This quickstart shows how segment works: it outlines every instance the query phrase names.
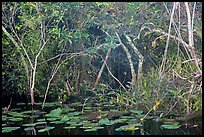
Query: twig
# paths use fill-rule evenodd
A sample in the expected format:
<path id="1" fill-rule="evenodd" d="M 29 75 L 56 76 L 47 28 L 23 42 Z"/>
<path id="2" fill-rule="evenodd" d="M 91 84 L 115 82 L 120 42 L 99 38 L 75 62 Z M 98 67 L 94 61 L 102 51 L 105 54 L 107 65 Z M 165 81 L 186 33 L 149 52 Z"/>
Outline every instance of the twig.
<path id="1" fill-rule="evenodd" d="M 86 98 L 83 104 L 82 111 L 82 116 L 83 114 L 84 108 L 86 101 L 91 97 L 87 97 L 89 98 Z"/>

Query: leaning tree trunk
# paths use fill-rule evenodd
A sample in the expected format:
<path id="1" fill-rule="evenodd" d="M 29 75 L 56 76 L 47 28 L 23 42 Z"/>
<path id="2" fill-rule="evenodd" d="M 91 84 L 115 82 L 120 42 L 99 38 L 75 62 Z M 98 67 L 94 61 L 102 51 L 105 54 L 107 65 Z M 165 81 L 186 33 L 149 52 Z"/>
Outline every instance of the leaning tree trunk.
<path id="1" fill-rule="evenodd" d="M 128 41 L 130 45 L 133 49 L 135 53 L 136 54 L 137 54 L 139 58 L 138 69 L 137 82 L 139 82 L 141 77 L 142 77 L 142 66 L 144 57 L 143 56 L 136 47 L 131 40 L 129 36 L 125 35 L 125 36 Z"/>
<path id="2" fill-rule="evenodd" d="M 129 62 L 131 71 L 132 78 L 131 82 L 134 86 L 136 83 L 136 74 L 134 68 L 133 61 L 132 63 L 131 55 L 129 51 L 126 47 L 122 42 L 120 37 L 116 31 L 115 33 L 116 35 L 120 43 L 120 44 L 125 52 Z"/>
<path id="3" fill-rule="evenodd" d="M 107 53 L 103 64 L 98 74 L 96 81 L 94 85 L 94 88 L 98 87 L 97 86 L 103 71 L 108 58 L 111 51 L 111 48 L 110 48 Z"/>

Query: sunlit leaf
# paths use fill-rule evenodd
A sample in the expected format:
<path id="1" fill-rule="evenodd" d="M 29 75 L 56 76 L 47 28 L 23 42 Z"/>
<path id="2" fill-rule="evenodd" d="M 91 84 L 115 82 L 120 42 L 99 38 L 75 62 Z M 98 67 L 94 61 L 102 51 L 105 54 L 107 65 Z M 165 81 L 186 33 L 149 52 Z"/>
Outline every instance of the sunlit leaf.
<path id="1" fill-rule="evenodd" d="M 6 133 L 11 132 L 14 130 L 20 129 L 20 127 L 3 127 L 2 129 L 2 133 Z"/>
<path id="2" fill-rule="evenodd" d="M 43 129 L 38 130 L 38 132 L 45 132 L 55 128 L 56 127 L 48 127 L 50 126 L 47 127 Z"/>

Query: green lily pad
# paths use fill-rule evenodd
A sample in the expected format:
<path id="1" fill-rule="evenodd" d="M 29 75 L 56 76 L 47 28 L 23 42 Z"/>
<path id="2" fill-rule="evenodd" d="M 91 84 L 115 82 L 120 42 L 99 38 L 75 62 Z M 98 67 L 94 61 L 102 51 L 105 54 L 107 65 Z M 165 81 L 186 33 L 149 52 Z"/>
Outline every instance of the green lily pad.
<path id="1" fill-rule="evenodd" d="M 84 122 L 83 126 L 88 127 L 94 127 L 98 126 L 98 123 L 96 123 Z"/>
<path id="2" fill-rule="evenodd" d="M 2 127 L 8 125 L 6 124 L 2 124 Z"/>
<path id="3" fill-rule="evenodd" d="M 66 115 L 59 121 L 63 122 L 67 122 L 69 119 L 70 118 Z"/>
<path id="4" fill-rule="evenodd" d="M 38 115 L 34 115 L 30 116 L 30 118 L 38 118 L 40 116 Z"/>
<path id="5" fill-rule="evenodd" d="M 47 118 L 48 121 L 54 121 L 58 119 L 59 118 Z"/>
<path id="6" fill-rule="evenodd" d="M 9 115 L 12 115 L 14 117 L 26 117 L 28 116 L 21 114 L 23 113 L 14 112 L 10 112 Z"/>
<path id="7" fill-rule="evenodd" d="M 46 124 L 48 122 L 43 121 L 38 122 L 34 123 L 34 124 L 38 125 L 42 124 Z"/>
<path id="8" fill-rule="evenodd" d="M 53 122 L 49 122 L 52 123 L 57 124 L 61 124 L 65 122 L 59 121 L 51 121 Z"/>
<path id="9" fill-rule="evenodd" d="M 21 102 L 20 102 L 15 105 L 25 105 L 27 103 Z"/>
<path id="10" fill-rule="evenodd" d="M 164 128 L 167 129 L 176 129 L 180 128 L 181 124 L 180 126 L 179 123 L 175 122 L 176 123 L 168 124 L 164 124 L 160 126 Z"/>
<path id="11" fill-rule="evenodd" d="M 77 127 L 75 126 L 69 126 L 65 127 L 62 128 L 66 129 L 73 129 Z"/>
<path id="12" fill-rule="evenodd" d="M 23 129 L 26 131 L 30 131 L 36 129 L 33 127 L 28 127 Z"/>
<path id="13" fill-rule="evenodd" d="M 104 129 L 104 127 L 92 127 L 94 128 L 83 130 L 86 131 L 97 131 L 99 129 Z"/>
<path id="14" fill-rule="evenodd" d="M 105 124 L 110 124 L 110 120 L 107 118 L 103 118 L 105 119 L 101 119 L 97 122 L 102 125 Z"/>
<path id="15" fill-rule="evenodd" d="M 39 103 L 33 103 L 36 105 L 42 105 L 44 103 L 41 102 L 37 102 Z"/>
<path id="16" fill-rule="evenodd" d="M 67 121 L 66 124 L 76 124 L 78 122 L 72 121 Z"/>
<path id="17" fill-rule="evenodd" d="M 80 102 L 74 102 L 76 103 L 71 103 L 70 106 L 78 106 L 83 104 Z"/>
<path id="18" fill-rule="evenodd" d="M 13 117 L 8 117 L 4 115 L 2 115 L 2 121 L 6 121 L 8 118 L 12 118 Z"/>
<path id="19" fill-rule="evenodd" d="M 50 126 L 47 127 L 43 129 L 38 130 L 38 132 L 45 132 L 55 128 L 56 127 L 48 127 Z"/>
<path id="20" fill-rule="evenodd" d="M 75 127 L 83 125 L 82 123 L 73 123 L 75 124 L 70 124 L 70 126 L 75 126 Z"/>
<path id="21" fill-rule="evenodd" d="M 61 114 L 62 110 L 61 108 L 56 108 L 58 109 L 55 109 L 51 111 L 50 112 L 50 113 L 45 115 L 45 117 L 57 117 Z"/>
<path id="22" fill-rule="evenodd" d="M 31 127 L 36 126 L 36 123 L 31 123 L 33 124 L 24 124 L 21 126 L 27 126 Z"/>
<path id="23" fill-rule="evenodd" d="M 8 133 L 18 129 L 20 129 L 20 127 L 3 127 L 2 129 L 2 133 Z"/>
<path id="24" fill-rule="evenodd" d="M 131 109 L 130 112 L 140 115 L 144 112 L 143 111 L 135 110 Z"/>
<path id="25" fill-rule="evenodd" d="M 79 112 L 75 111 L 77 112 L 71 112 L 67 114 L 70 116 L 76 116 L 80 114 L 80 112 Z"/>
<path id="26" fill-rule="evenodd" d="M 12 121 L 14 122 L 17 121 L 22 121 L 24 119 L 20 118 L 11 118 L 7 120 Z"/>
<path id="27" fill-rule="evenodd" d="M 38 122 L 42 122 L 46 121 L 46 119 L 37 119 Z"/>
<path id="28" fill-rule="evenodd" d="M 140 123 L 136 123 L 138 124 L 135 124 L 135 126 L 140 127 L 144 126 Z"/>
<path id="29" fill-rule="evenodd" d="M 84 107 L 84 109 L 89 109 L 89 110 L 93 108 L 91 107 Z"/>
<path id="30" fill-rule="evenodd" d="M 122 116 L 119 118 L 124 119 L 134 119 L 136 117 L 132 116 Z"/>
<path id="31" fill-rule="evenodd" d="M 78 127 L 84 129 L 92 128 L 92 126 L 80 126 L 82 127 Z"/>
<path id="32" fill-rule="evenodd" d="M 140 129 L 134 125 L 136 124 L 127 124 L 129 125 L 120 126 L 120 127 L 115 129 L 115 131 L 132 131 Z"/>
<path id="33" fill-rule="evenodd" d="M 128 121 L 129 120 L 124 118 L 122 119 L 117 119 L 111 121 L 114 123 L 123 123 Z"/>
<path id="34" fill-rule="evenodd" d="M 32 110 L 28 110 L 30 111 L 26 111 L 22 112 L 24 114 L 28 114 L 36 112 Z"/>
<path id="35" fill-rule="evenodd" d="M 61 113 L 66 113 L 77 110 L 73 108 L 63 108 Z"/>

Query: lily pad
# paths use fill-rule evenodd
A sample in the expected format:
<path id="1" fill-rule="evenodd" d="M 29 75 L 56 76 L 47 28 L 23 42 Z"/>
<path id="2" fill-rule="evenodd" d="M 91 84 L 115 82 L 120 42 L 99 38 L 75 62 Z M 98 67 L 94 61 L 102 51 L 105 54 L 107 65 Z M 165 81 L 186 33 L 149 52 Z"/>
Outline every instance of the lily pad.
<path id="1" fill-rule="evenodd" d="M 46 121 L 46 119 L 37 119 L 37 121 L 42 122 Z"/>
<path id="2" fill-rule="evenodd" d="M 83 130 L 86 131 L 97 131 L 99 129 L 104 129 L 104 127 L 92 127 L 94 128 Z"/>
<path id="3" fill-rule="evenodd" d="M 48 121 L 54 121 L 58 119 L 59 118 L 47 118 Z"/>
<path id="4" fill-rule="evenodd" d="M 22 121 L 24 119 L 20 118 L 11 118 L 7 120 L 11 121 Z"/>
<path id="5" fill-rule="evenodd" d="M 21 102 L 20 102 L 15 105 L 25 105 L 27 103 Z"/>
<path id="6" fill-rule="evenodd" d="M 55 128 L 56 127 L 48 127 L 50 126 L 47 127 L 43 129 L 38 130 L 38 132 L 45 132 Z"/>
<path id="7" fill-rule="evenodd" d="M 85 129 L 92 128 L 92 126 L 82 126 L 79 128 Z"/>
<path id="8" fill-rule="evenodd" d="M 15 130 L 20 129 L 20 127 L 3 127 L 2 129 L 2 133 L 6 133 L 11 132 Z"/>
<path id="9" fill-rule="evenodd" d="M 75 123 L 70 125 L 71 126 L 75 126 L 75 127 L 83 125 L 82 123 Z"/>
<path id="10" fill-rule="evenodd" d="M 73 129 L 77 127 L 75 126 L 66 126 L 68 127 L 64 127 L 64 129 Z"/>
<path id="11" fill-rule="evenodd" d="M 14 117 L 26 117 L 28 116 L 21 114 L 23 113 L 13 112 L 9 112 L 9 115 L 12 115 Z"/>
<path id="12" fill-rule="evenodd" d="M 40 122 L 33 123 L 37 125 L 43 124 L 46 124 L 48 122 L 42 121 Z"/>
<path id="13" fill-rule="evenodd" d="M 78 111 L 74 112 L 71 112 L 67 115 L 72 116 L 76 116 L 80 114 L 80 112 L 76 112 Z"/>
<path id="14" fill-rule="evenodd" d="M 120 126 L 120 127 L 115 129 L 115 131 L 132 131 L 140 129 L 134 125 L 136 124 L 127 124 L 129 125 Z"/>
<path id="15" fill-rule="evenodd" d="M 8 117 L 4 115 L 2 115 L 2 121 L 6 121 L 8 118 L 12 118 L 13 117 Z"/>
<path id="16" fill-rule="evenodd" d="M 38 115 L 34 115 L 30 116 L 30 118 L 38 118 L 40 116 Z"/>
<path id="17" fill-rule="evenodd" d="M 167 129 L 176 129 L 180 128 L 181 124 L 180 126 L 179 123 L 176 122 L 172 124 L 164 124 L 160 126 L 164 128 Z"/>
<path id="18" fill-rule="evenodd" d="M 77 110 L 73 108 L 63 108 L 61 113 L 66 113 Z"/>
<path id="19" fill-rule="evenodd" d="M 122 119 L 117 119 L 111 121 L 114 123 L 123 123 L 129 120 L 124 118 Z"/>
<path id="20" fill-rule="evenodd" d="M 122 116 L 119 118 L 124 119 L 134 119 L 136 117 L 132 116 Z"/>
<path id="21" fill-rule="evenodd" d="M 32 126 L 36 126 L 36 123 L 33 123 L 29 124 L 24 124 L 21 126 L 27 126 L 31 127 Z"/>
<path id="22" fill-rule="evenodd" d="M 36 129 L 33 127 L 28 127 L 23 129 L 26 131 L 30 131 Z"/>
<path id="23" fill-rule="evenodd" d="M 143 111 L 135 110 L 131 109 L 130 112 L 134 113 L 139 115 L 143 113 Z"/>
<path id="24" fill-rule="evenodd" d="M 22 112 L 24 114 L 28 114 L 36 112 L 32 110 L 28 110 L 30 111 L 26 111 Z"/>
<path id="25" fill-rule="evenodd" d="M 89 109 L 89 110 L 93 108 L 91 107 L 84 107 L 84 109 Z"/>
<path id="26" fill-rule="evenodd" d="M 63 122 L 67 122 L 69 119 L 70 118 L 66 115 L 59 121 Z"/>
<path id="27" fill-rule="evenodd" d="M 58 109 L 55 109 L 51 111 L 50 112 L 50 113 L 45 115 L 45 117 L 57 117 L 61 114 L 62 110 L 61 108 L 56 108 Z"/>
<path id="28" fill-rule="evenodd" d="M 106 124 L 110 124 L 111 122 L 109 119 L 105 118 L 103 119 L 101 119 L 97 122 L 101 125 Z"/>
<path id="29" fill-rule="evenodd" d="M 61 124 L 65 122 L 59 121 L 51 121 L 53 122 L 49 122 L 52 123 L 57 124 Z"/>
<path id="30" fill-rule="evenodd" d="M 78 122 L 72 121 L 67 121 L 66 124 L 76 124 Z"/>

